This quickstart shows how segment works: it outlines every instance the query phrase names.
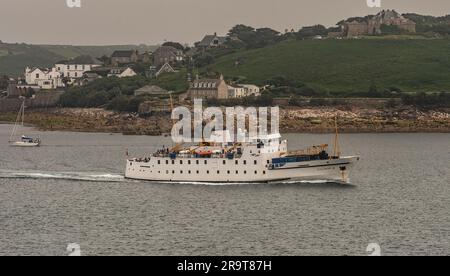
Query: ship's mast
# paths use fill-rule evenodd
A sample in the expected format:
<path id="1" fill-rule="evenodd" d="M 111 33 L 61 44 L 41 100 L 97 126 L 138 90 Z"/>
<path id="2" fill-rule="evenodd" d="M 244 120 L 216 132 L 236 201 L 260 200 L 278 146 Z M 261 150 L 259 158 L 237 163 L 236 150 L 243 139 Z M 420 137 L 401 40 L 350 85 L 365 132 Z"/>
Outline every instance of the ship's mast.
<path id="1" fill-rule="evenodd" d="M 24 118 L 25 114 L 24 116 L 25 112 L 24 113 L 25 109 L 25 100 L 22 105 L 22 128 L 24 125 Z"/>
<path id="2" fill-rule="evenodd" d="M 339 131 L 338 127 L 337 116 L 335 118 L 335 133 L 334 150 L 334 157 L 340 157 L 341 152 L 340 154 L 339 137 Z"/>

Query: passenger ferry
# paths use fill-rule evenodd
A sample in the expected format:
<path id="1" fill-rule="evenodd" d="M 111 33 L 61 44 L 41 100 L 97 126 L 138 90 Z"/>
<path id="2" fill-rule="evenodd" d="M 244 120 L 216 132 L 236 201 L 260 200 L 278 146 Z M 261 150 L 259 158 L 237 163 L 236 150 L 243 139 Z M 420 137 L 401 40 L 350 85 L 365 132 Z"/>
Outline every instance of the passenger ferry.
<path id="1" fill-rule="evenodd" d="M 223 132 L 216 132 L 210 140 L 214 142 L 185 147 L 178 145 L 171 149 L 164 148 L 147 157 L 127 159 L 125 176 L 130 179 L 163 182 L 204 183 L 217 184 L 275 183 L 319 180 L 340 183 L 349 183 L 349 173 L 355 163 L 360 160 L 358 156 L 341 156 L 337 148 L 337 135 L 335 143 L 335 154 L 330 155 L 327 150 L 329 145 L 321 145 L 298 151 L 288 152 L 288 142 L 282 139 L 279 133 L 251 139 L 246 143 L 224 143 L 222 137 L 227 134 Z"/>

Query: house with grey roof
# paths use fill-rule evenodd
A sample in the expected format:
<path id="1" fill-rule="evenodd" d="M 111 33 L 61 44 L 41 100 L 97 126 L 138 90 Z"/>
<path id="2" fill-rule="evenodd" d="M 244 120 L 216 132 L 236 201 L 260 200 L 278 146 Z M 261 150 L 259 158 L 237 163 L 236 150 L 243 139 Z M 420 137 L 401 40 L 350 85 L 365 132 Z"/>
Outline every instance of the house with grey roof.
<path id="1" fill-rule="evenodd" d="M 167 63 L 173 65 L 184 60 L 184 55 L 183 51 L 171 46 L 161 46 L 153 53 L 154 61 L 154 65 L 159 68 L 160 67 Z"/>
<path id="2" fill-rule="evenodd" d="M 117 67 L 121 64 L 125 64 L 134 63 L 138 62 L 139 58 L 139 54 L 137 50 L 119 50 L 112 53 L 111 58 L 111 63 L 112 65 Z"/>
<path id="3" fill-rule="evenodd" d="M 207 35 L 199 42 L 198 42 L 196 46 L 202 48 L 209 48 L 222 46 L 227 40 L 227 37 L 218 36 L 216 32 L 214 35 Z"/>

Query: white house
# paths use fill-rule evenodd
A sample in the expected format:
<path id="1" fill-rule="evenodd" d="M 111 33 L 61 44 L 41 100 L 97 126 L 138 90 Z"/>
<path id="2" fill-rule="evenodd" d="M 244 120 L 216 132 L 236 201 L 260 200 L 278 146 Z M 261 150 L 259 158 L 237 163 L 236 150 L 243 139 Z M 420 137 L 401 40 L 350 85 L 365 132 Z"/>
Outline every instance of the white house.
<path id="1" fill-rule="evenodd" d="M 59 87 L 63 87 L 64 85 L 61 78 L 61 73 L 57 72 L 55 68 L 50 69 L 32 68 L 27 67 L 25 70 L 25 80 L 28 85 L 36 85 L 43 89 L 55 89 Z"/>
<path id="2" fill-rule="evenodd" d="M 228 92 L 229 98 L 240 98 L 244 97 L 255 96 L 257 97 L 261 95 L 260 89 L 258 86 L 249 84 L 244 84 L 242 85 L 228 86 Z"/>
<path id="3" fill-rule="evenodd" d="M 243 87 L 245 90 L 245 96 L 251 96 L 253 95 L 259 97 L 257 96 L 261 96 L 261 91 L 259 87 L 255 85 L 249 84 L 243 84 L 239 86 Z"/>
<path id="4" fill-rule="evenodd" d="M 63 83 L 64 78 L 68 78 L 68 82 L 72 84 L 76 82 L 77 80 L 82 78 L 84 73 L 90 71 L 94 68 L 102 66 L 101 62 L 89 56 L 79 56 L 79 57 L 66 61 L 57 62 L 54 67 L 50 69 L 32 68 L 27 67 L 25 70 L 25 80 L 28 85 L 36 85 L 43 89 L 54 89 L 65 86 L 64 81 Z"/>
<path id="5" fill-rule="evenodd" d="M 228 89 L 228 97 L 231 98 L 241 98 L 246 96 L 244 87 L 240 86 L 230 86 L 229 84 Z"/>
<path id="6" fill-rule="evenodd" d="M 114 76 L 119 78 L 132 77 L 137 76 L 137 74 L 132 68 L 128 67 L 124 68 L 115 68 L 111 69 L 109 75 L 108 73 L 108 77 L 112 77 Z"/>
<path id="7" fill-rule="evenodd" d="M 55 66 L 56 71 L 61 74 L 61 78 L 69 78 L 69 82 L 72 83 L 77 79 L 82 78 L 84 73 L 90 71 L 94 68 L 102 66 L 102 63 L 98 60 L 90 56 L 84 55 L 85 56 L 80 56 L 70 60 L 66 61 L 61 61 L 56 63 Z"/>

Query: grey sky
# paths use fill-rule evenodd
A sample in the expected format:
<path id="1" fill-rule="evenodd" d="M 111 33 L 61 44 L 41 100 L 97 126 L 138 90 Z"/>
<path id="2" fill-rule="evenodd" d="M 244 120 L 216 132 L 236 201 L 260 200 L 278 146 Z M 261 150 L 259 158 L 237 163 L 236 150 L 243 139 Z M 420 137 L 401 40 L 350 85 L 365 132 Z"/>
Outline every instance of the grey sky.
<path id="1" fill-rule="evenodd" d="M 359 16 L 376 13 L 381 9 L 367 7 L 366 0 L 81 0 L 82 8 L 68 8 L 65 0 L 0 0 L 0 40 L 7 42 L 23 42 L 41 44 L 103 45 L 108 44 L 156 44 L 168 40 L 192 43 L 201 39 L 205 33 L 214 33 L 225 34 L 234 24 L 242 23 L 257 27 L 270 27 L 280 31 L 293 28 L 297 30 L 302 26 L 316 24 L 333 25 L 340 20 L 353 16 Z M 382 0 L 382 8 L 395 9 L 401 12 L 413 12 L 431 15 L 441 15 L 450 14 L 450 0 Z"/>

